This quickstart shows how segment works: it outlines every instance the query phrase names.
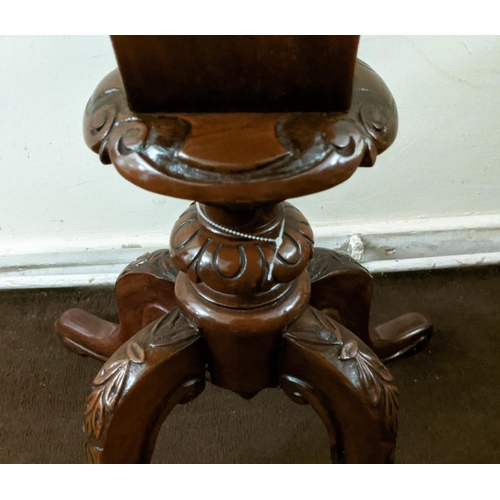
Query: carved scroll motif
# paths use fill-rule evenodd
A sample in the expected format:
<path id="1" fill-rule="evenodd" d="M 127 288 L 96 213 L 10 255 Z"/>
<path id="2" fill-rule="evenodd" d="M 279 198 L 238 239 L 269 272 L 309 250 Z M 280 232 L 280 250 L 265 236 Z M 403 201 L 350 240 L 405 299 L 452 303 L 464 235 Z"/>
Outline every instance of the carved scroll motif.
<path id="1" fill-rule="evenodd" d="M 365 63 L 358 61 L 355 74 L 352 106 L 348 113 L 320 114 L 285 114 L 276 122 L 276 137 L 289 153 L 265 165 L 242 171 L 225 171 L 223 175 L 217 169 L 203 168 L 184 159 L 179 154 L 191 134 L 191 125 L 187 119 L 171 115 L 135 114 L 128 108 L 126 97 L 118 70 L 113 71 L 101 83 L 90 100 L 86 108 L 84 126 L 87 144 L 99 155 L 103 163 L 112 163 L 121 168 L 127 163 L 127 169 L 138 167 L 136 157 L 167 177 L 199 183 L 213 183 L 238 184 L 268 179 L 280 179 L 304 173 L 323 163 L 340 170 L 348 168 L 351 174 L 359 166 L 372 166 L 377 155 L 384 151 L 394 140 L 397 130 L 397 110 L 392 96 L 383 82 Z M 332 157 L 344 159 L 339 161 Z"/>

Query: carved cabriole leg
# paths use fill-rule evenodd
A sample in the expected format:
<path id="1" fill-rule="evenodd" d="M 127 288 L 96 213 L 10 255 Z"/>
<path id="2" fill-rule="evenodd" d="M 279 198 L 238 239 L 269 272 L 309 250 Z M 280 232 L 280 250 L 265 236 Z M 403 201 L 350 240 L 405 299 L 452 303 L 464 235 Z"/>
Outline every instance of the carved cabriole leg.
<path id="1" fill-rule="evenodd" d="M 178 271 L 172 263 L 169 250 L 159 250 L 151 254 L 147 254 L 142 256 L 125 268 L 118 278 L 115 290 L 119 313 L 119 324 L 113 323 L 99 318 L 79 309 L 71 309 L 62 314 L 55 326 L 56 330 L 66 346 L 77 353 L 94 357 L 103 361 L 107 360 L 120 346 L 147 325 L 176 306 L 174 290 L 174 282 Z"/>
<path id="2" fill-rule="evenodd" d="M 367 270 L 347 255 L 322 248 L 316 248 L 313 258 L 308 266 L 312 287 L 310 304 L 340 323 L 355 334 L 366 344 L 377 353 L 380 358 L 387 361 L 403 355 L 416 352 L 428 341 L 432 333 L 432 326 L 424 316 L 418 313 L 408 313 L 372 329 L 369 328 L 369 318 L 372 295 L 372 277 Z"/>
<path id="3" fill-rule="evenodd" d="M 198 329 L 183 316 L 176 308 L 142 330 L 118 349 L 104 365 L 93 382 L 93 390 L 88 399 L 85 414 L 85 428 L 88 436 L 87 447 L 87 460 L 91 463 L 150 463 L 159 430 L 163 421 L 176 404 L 190 402 L 204 389 L 205 358 L 202 337 Z"/>
<path id="4" fill-rule="evenodd" d="M 285 331 L 281 370 L 281 386 L 292 400 L 301 403 L 310 403 L 320 416 L 327 427 L 332 453 L 332 460 L 349 463 L 393 463 L 397 426 L 398 394 L 391 375 L 375 354 L 346 328 L 311 306 L 302 316 L 291 324 Z"/>

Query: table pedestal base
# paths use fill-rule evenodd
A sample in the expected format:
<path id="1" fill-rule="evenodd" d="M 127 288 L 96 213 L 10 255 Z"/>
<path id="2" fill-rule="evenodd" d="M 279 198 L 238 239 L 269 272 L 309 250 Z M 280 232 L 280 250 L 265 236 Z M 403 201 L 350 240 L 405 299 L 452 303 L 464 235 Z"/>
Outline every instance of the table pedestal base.
<path id="1" fill-rule="evenodd" d="M 390 374 L 379 358 L 386 361 L 415 352 L 430 338 L 432 326 L 421 314 L 409 313 L 375 328 L 369 329 L 369 313 L 372 290 L 372 278 L 364 268 L 347 256 L 337 252 L 318 248 L 308 267 L 311 284 L 310 304 L 302 315 L 281 331 L 275 352 L 276 370 L 267 386 L 280 386 L 292 400 L 300 404 L 311 404 L 327 428 L 333 461 L 353 463 L 393 462 L 397 422 L 398 395 Z M 165 418 L 175 405 L 191 401 L 203 390 L 212 356 L 202 333 L 176 306 L 174 287 L 177 271 L 166 249 L 142 257 L 126 268 L 117 281 L 116 289 L 120 323 L 111 323 L 77 309 L 66 311 L 56 323 L 56 329 L 65 345 L 77 353 L 107 360 L 96 378 L 86 408 L 87 456 L 91 463 L 142 463 L 150 461 L 158 432 Z M 244 397 L 253 397 L 256 391 L 237 391 Z M 228 349 L 225 353 L 229 359 L 235 354 Z"/>

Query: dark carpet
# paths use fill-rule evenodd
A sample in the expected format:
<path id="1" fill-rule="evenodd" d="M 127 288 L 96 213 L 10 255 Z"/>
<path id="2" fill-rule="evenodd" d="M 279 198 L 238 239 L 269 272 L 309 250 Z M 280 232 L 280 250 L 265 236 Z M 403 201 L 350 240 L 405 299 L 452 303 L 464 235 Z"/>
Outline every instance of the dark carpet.
<path id="1" fill-rule="evenodd" d="M 401 392 L 400 421 L 396 461 L 402 463 L 499 463 L 500 457 L 500 266 L 413 273 L 377 275 L 372 320 L 375 324 L 412 310 L 422 312 L 432 320 L 435 326 L 434 336 L 427 348 L 415 356 L 388 364 Z M 77 356 L 64 349 L 53 331 L 53 322 L 66 308 L 79 307 L 107 319 L 115 319 L 116 311 L 112 289 L 0 291 L 0 463 L 81 463 L 84 459 L 83 407 L 93 378 L 101 365 L 98 361 Z M 318 417 L 309 407 L 295 405 L 279 390 L 266 390 L 250 401 L 210 385 L 200 397 L 188 405 L 176 407 L 162 428 L 154 458 L 156 463 L 327 463 L 329 458 L 326 434 Z"/>

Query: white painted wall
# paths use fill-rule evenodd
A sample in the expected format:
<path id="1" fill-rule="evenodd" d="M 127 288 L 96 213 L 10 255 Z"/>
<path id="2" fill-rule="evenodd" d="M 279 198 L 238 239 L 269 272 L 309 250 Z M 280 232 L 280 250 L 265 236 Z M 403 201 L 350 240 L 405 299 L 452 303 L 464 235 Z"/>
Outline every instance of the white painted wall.
<path id="1" fill-rule="evenodd" d="M 117 256 L 122 246 L 167 246 L 169 229 L 187 202 L 151 194 L 128 183 L 110 166 L 101 165 L 96 155 L 86 148 L 82 136 L 82 117 L 86 102 L 99 80 L 116 66 L 111 46 L 106 36 L 0 36 L 0 234 L 0 271 L 16 272 L 16 266 L 33 266 L 27 262 L 61 261 L 54 253 L 92 254 L 96 263 L 101 259 L 96 252 L 105 251 L 107 260 L 123 262 L 130 254 Z M 367 36 L 362 38 L 359 55 L 382 76 L 395 96 L 400 116 L 400 132 L 395 144 L 380 158 L 373 169 L 359 169 L 350 180 L 332 190 L 295 200 L 327 244 L 339 244 L 338 234 L 361 232 L 369 237 L 372 228 L 388 227 L 387 233 L 424 232 L 426 227 L 454 230 L 453 237 L 460 244 L 460 229 L 473 226 L 497 230 L 500 210 L 500 36 Z M 498 252 L 497 243 L 484 236 L 480 252 Z M 419 254 L 410 257 L 425 257 L 428 244 L 420 247 Z"/>

